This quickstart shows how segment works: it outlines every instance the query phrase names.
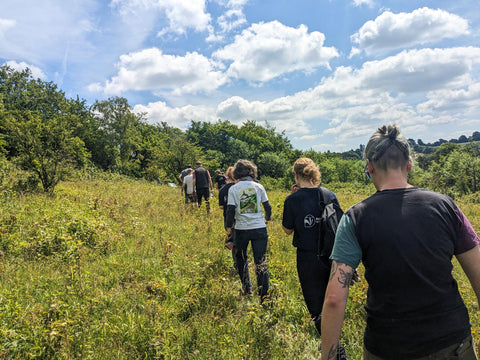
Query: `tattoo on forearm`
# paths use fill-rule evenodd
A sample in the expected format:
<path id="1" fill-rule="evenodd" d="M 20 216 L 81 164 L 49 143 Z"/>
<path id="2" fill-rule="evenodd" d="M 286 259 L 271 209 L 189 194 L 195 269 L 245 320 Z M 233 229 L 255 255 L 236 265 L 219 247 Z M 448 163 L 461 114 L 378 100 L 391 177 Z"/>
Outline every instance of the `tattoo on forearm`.
<path id="1" fill-rule="evenodd" d="M 351 286 L 352 282 L 352 279 L 354 275 L 354 271 L 346 271 L 338 266 L 340 265 L 344 265 L 346 264 L 338 263 L 334 261 L 332 265 L 331 270 L 329 281 L 330 281 L 334 278 L 337 277 L 338 282 L 342 285 L 343 288 L 347 288 Z"/>
<path id="2" fill-rule="evenodd" d="M 330 281 L 334 278 L 336 271 L 336 270 L 338 267 L 337 263 L 335 262 L 333 262 L 331 268 L 330 276 L 329 277 L 329 281 Z"/>
<path id="3" fill-rule="evenodd" d="M 332 345 L 328 353 L 328 360 L 336 359 L 337 351 L 337 345 Z"/>

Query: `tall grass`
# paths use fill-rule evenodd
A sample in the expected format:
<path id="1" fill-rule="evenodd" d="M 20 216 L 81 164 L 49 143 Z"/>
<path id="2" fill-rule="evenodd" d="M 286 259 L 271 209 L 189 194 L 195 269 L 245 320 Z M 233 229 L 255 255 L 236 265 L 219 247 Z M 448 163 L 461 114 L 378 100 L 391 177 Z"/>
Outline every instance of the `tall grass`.
<path id="1" fill-rule="evenodd" d="M 258 296 L 248 297 L 241 296 L 241 285 L 232 265 L 231 253 L 223 246 L 224 235 L 222 215 L 214 197 L 211 216 L 207 216 L 204 205 L 199 210 L 184 205 L 179 189 L 144 182 L 118 179 L 114 181 L 89 180 L 59 184 L 56 196 L 32 195 L 20 197 L 4 194 L 0 199 L 0 358 L 13 359 L 311 359 L 318 358 L 318 338 L 305 306 L 296 273 L 295 254 L 290 237 L 285 236 L 281 228 L 282 208 L 286 192 L 272 191 L 268 193 L 275 214 L 268 226 L 270 241 L 268 256 L 271 284 L 272 304 L 267 308 L 260 306 Z M 366 284 L 360 283 L 352 287 L 342 339 L 351 359 L 361 359 Z M 371 188 L 358 191 L 333 186 L 344 209 L 373 192 Z M 473 316 L 474 332 L 479 330 L 475 299 L 467 281 L 457 266 L 460 287 Z M 478 224 L 478 205 L 468 203 L 466 213 Z"/>

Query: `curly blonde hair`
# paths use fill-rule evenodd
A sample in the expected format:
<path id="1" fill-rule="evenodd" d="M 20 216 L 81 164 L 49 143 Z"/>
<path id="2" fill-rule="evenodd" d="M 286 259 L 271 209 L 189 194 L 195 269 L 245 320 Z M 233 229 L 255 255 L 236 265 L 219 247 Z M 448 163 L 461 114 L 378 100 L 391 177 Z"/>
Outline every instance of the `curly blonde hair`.
<path id="1" fill-rule="evenodd" d="M 308 181 L 312 181 L 315 185 L 319 185 L 321 180 L 321 174 L 318 167 L 312 159 L 303 157 L 296 160 L 294 164 L 292 169 L 295 174 L 301 178 Z"/>

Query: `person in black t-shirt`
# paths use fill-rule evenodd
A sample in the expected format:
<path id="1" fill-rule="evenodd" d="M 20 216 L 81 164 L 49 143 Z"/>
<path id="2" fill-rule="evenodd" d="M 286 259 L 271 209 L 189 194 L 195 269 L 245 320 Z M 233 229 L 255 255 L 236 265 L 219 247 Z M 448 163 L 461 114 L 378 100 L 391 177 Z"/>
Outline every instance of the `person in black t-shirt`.
<path id="1" fill-rule="evenodd" d="M 372 180 L 377 192 L 366 199 L 350 207 L 343 216 L 338 226 L 334 246 L 331 254 L 332 268 L 322 311 L 322 329 L 321 360 L 328 360 L 334 357 L 342 328 L 345 311 L 348 300 L 350 283 L 355 268 L 362 262 L 364 266 L 368 289 L 365 307 L 366 315 L 366 325 L 363 338 L 363 360 L 392 359 L 447 359 L 476 360 L 468 311 L 455 280 L 452 261 L 454 255 L 469 281 L 480 305 L 480 256 L 479 239 L 465 215 L 450 197 L 411 185 L 407 179 L 413 165 L 409 142 L 396 125 L 381 126 L 370 138 L 364 150 L 365 174 Z M 468 291 L 465 283 L 463 290 Z"/>
<path id="2" fill-rule="evenodd" d="M 194 189 L 197 199 L 199 208 L 202 202 L 202 197 L 205 201 L 207 214 L 211 213 L 210 212 L 210 205 L 209 201 L 210 195 L 210 188 L 213 192 L 213 186 L 211 177 L 209 171 L 203 167 L 201 162 L 197 160 L 196 165 L 196 169 L 194 172 Z"/>
<path id="3" fill-rule="evenodd" d="M 218 196 L 219 196 L 219 207 L 223 210 L 224 224 L 226 230 L 226 215 L 228 199 L 228 191 L 236 182 L 233 176 L 233 171 L 234 169 L 232 165 L 226 170 L 226 175 L 228 179 L 226 183 L 220 188 Z M 230 249 L 232 253 L 234 268 L 237 269 L 236 258 L 236 248 L 234 245 L 234 236 L 235 232 L 233 230 L 227 239 L 225 246 Z"/>
<path id="4" fill-rule="evenodd" d="M 293 170 L 297 187 L 292 187 L 292 193 L 285 199 L 283 213 L 282 226 L 287 236 L 293 232 L 293 244 L 297 249 L 297 270 L 304 298 L 308 309 L 319 335 L 321 335 L 321 315 L 325 293 L 329 278 L 330 270 L 330 262 L 327 256 L 319 256 L 318 249 L 319 234 L 320 232 L 319 225 L 321 213 L 320 204 L 320 191 L 319 187 L 321 174 L 316 164 L 310 158 L 299 158 L 294 163 Z M 339 345 L 338 353 L 342 355 L 338 359 L 347 359 L 343 346 Z M 331 201 L 339 206 L 338 201 L 334 193 L 330 191 Z"/>
<path id="5" fill-rule="evenodd" d="M 219 190 L 225 185 L 227 181 L 227 177 L 219 170 L 216 170 L 215 173 L 216 173 L 215 180 L 217 190 Z"/>

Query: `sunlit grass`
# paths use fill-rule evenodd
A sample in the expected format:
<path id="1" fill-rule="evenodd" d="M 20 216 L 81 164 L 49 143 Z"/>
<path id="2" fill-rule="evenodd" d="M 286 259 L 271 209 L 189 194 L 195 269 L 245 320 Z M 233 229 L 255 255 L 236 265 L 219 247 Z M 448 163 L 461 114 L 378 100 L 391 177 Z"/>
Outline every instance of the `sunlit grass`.
<path id="1" fill-rule="evenodd" d="M 288 192 L 274 191 L 268 193 L 273 209 L 273 217 L 268 227 L 270 241 L 268 256 L 271 283 L 272 305 L 266 309 L 260 306 L 258 296 L 242 297 L 240 282 L 233 269 L 231 255 L 224 247 L 223 219 L 216 197 L 212 200 L 212 214 L 207 217 L 204 205 L 200 210 L 184 206 L 179 189 L 144 182 L 118 179 L 114 181 L 97 180 L 62 183 L 54 197 L 35 195 L 0 201 L 0 358 L 13 359 L 311 359 L 318 358 L 318 339 L 303 300 L 296 272 L 295 251 L 291 244 L 292 238 L 284 235 L 281 225 L 283 201 Z M 342 340 L 345 344 L 351 359 L 361 359 L 366 283 L 355 284 L 351 291 Z M 344 210 L 372 193 L 372 188 L 355 189 L 332 185 Z M 461 290 L 471 311 L 474 332 L 479 332 L 476 300 L 462 272 L 455 266 Z M 475 226 L 479 225 L 478 210 L 473 204 L 460 204 Z M 252 280 L 255 286 L 255 276 L 251 268 Z"/>

